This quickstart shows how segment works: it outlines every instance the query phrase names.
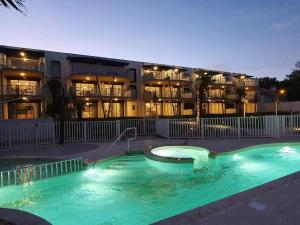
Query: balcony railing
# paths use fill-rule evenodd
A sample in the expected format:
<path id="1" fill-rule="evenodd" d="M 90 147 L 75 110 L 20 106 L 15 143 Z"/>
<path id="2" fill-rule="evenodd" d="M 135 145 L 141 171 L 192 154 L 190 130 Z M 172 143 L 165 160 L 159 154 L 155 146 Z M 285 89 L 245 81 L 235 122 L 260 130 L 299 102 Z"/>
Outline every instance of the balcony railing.
<path id="1" fill-rule="evenodd" d="M 237 100 L 238 99 L 238 95 L 236 94 L 227 94 L 226 97 L 228 100 Z"/>
<path id="2" fill-rule="evenodd" d="M 1 66 L 12 69 L 26 70 L 43 72 L 44 70 L 44 64 L 40 62 L 37 60 L 28 59 L 14 58 L 9 58 L 5 61 L 7 62 L 3 65 Z"/>
<path id="3" fill-rule="evenodd" d="M 71 65 L 71 74 L 83 74 L 85 75 L 89 74 L 105 76 L 116 77 L 122 77 L 130 79 L 133 78 L 133 73 L 131 70 L 127 69 L 122 69 L 118 70 L 113 68 L 111 69 L 92 68 L 89 68 L 77 66 Z"/>
<path id="4" fill-rule="evenodd" d="M 181 98 L 192 98 L 192 92 L 187 92 L 171 91 L 161 91 L 163 92 L 155 91 L 151 91 L 145 90 L 144 93 L 143 97 L 148 99 L 161 98 L 166 98 L 170 99 L 172 98 L 176 99 Z"/>
<path id="5" fill-rule="evenodd" d="M 37 86 L 24 85 L 20 85 L 14 86 L 8 85 L 3 87 L 3 94 L 6 95 L 13 95 L 30 96 L 36 96 L 41 94 L 40 88 Z"/>
<path id="6" fill-rule="evenodd" d="M 134 97 L 134 90 L 118 88 L 101 88 L 101 95 L 107 97 Z"/>
<path id="7" fill-rule="evenodd" d="M 97 92 L 95 88 L 79 88 L 81 89 L 76 89 L 76 96 L 81 96 L 79 97 L 88 96 L 96 96 L 97 94 Z"/>
<path id="8" fill-rule="evenodd" d="M 223 95 L 210 95 L 209 94 L 208 99 L 216 101 L 220 100 L 224 100 L 225 98 L 225 96 Z"/>
<path id="9" fill-rule="evenodd" d="M 115 89 L 109 88 L 101 88 L 101 96 L 106 97 L 135 97 L 134 92 L 134 90 L 127 89 L 113 88 Z M 94 88 L 82 88 L 80 89 L 76 89 L 76 96 L 83 97 L 89 97 L 96 96 L 100 96 L 100 93 Z"/>
<path id="10" fill-rule="evenodd" d="M 235 84 L 239 87 L 255 87 L 257 86 L 257 82 L 254 80 L 246 80 L 244 81 L 240 81 Z"/>
<path id="11" fill-rule="evenodd" d="M 163 73 L 159 71 L 155 72 L 146 73 L 143 75 L 143 79 L 147 81 L 148 80 L 167 80 L 169 79 L 175 81 L 189 81 L 191 80 L 189 76 L 184 73 Z"/>

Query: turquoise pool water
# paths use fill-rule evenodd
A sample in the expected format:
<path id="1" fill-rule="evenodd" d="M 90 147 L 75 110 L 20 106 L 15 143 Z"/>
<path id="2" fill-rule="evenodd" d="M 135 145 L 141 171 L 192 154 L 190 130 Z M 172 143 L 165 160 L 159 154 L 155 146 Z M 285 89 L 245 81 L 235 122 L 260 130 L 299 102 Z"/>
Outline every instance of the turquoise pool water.
<path id="1" fill-rule="evenodd" d="M 193 170 L 192 165 L 184 164 L 174 167 L 162 162 L 153 162 L 141 155 L 126 156 L 98 164 L 93 167 L 83 171 L 68 175 L 51 178 L 34 182 L 27 185 L 9 186 L 0 189 L 0 207 L 5 207 L 21 209 L 38 215 L 46 219 L 55 225 L 101 225 L 124 225 L 140 225 L 149 224 L 165 218 L 234 194 L 276 179 L 300 170 L 300 144 L 278 144 L 274 145 L 256 146 L 247 150 L 218 155 L 215 159 L 210 159 L 206 162 L 205 166 L 198 170 Z"/>

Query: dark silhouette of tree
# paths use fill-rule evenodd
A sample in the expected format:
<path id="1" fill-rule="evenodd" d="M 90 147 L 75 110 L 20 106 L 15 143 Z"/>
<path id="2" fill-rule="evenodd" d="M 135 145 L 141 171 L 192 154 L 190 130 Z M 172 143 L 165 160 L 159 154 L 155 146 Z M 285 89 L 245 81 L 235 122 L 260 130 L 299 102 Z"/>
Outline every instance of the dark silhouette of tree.
<path id="1" fill-rule="evenodd" d="M 212 75 L 204 73 L 201 71 L 196 71 L 196 76 L 197 76 L 195 80 L 195 89 L 198 93 L 198 102 L 195 104 L 199 106 L 200 115 L 202 114 L 203 110 L 203 103 L 205 99 L 205 97 L 208 97 L 209 87 L 211 85 L 215 82 Z"/>
<path id="2" fill-rule="evenodd" d="M 273 88 L 278 88 L 280 85 L 280 81 L 277 80 L 277 78 L 265 77 L 257 79 L 259 80 L 259 87 L 262 88 L 268 89 L 271 90 Z"/>
<path id="3" fill-rule="evenodd" d="M 12 8 L 18 11 L 23 14 L 24 14 L 26 10 L 26 6 L 24 5 L 25 1 L 23 0 L 0 0 L 0 6 L 2 6 L 6 8 Z"/>
<path id="4" fill-rule="evenodd" d="M 241 114 L 242 112 L 242 106 L 244 103 L 243 104 L 243 100 L 246 96 L 246 92 L 245 89 L 246 88 L 240 87 L 235 90 L 235 91 L 238 97 L 236 101 L 236 111 Z"/>
<path id="5" fill-rule="evenodd" d="M 282 81 L 282 85 L 281 86 L 286 89 L 287 94 L 286 96 L 288 101 L 299 101 L 300 99 L 300 61 L 299 61 L 295 63 L 295 68 L 290 75 L 287 75 L 285 79 Z"/>

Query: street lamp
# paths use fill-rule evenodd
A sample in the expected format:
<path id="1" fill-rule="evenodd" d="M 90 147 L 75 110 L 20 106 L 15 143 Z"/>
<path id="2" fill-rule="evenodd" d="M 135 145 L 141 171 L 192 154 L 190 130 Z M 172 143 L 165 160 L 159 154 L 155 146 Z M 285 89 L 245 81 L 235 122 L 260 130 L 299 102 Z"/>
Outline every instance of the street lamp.
<path id="1" fill-rule="evenodd" d="M 282 96 L 286 94 L 286 90 L 284 89 L 280 89 L 276 92 L 275 99 L 275 114 L 277 117 L 278 113 L 278 109 L 280 101 L 280 96 Z"/>
<path id="2" fill-rule="evenodd" d="M 243 99 L 242 97 L 243 107 L 243 117 L 247 116 L 246 115 L 246 105 L 248 102 L 248 100 L 244 97 Z"/>

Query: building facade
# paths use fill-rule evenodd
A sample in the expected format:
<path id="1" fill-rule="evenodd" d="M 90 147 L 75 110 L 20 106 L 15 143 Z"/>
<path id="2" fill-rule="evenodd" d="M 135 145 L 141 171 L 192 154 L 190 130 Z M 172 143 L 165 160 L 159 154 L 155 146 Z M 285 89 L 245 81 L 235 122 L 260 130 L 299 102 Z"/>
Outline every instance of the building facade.
<path id="1" fill-rule="evenodd" d="M 241 74 L 186 67 L 105 58 L 47 51 L 4 46 L 0 46 L 0 92 L 1 98 L 0 119 L 32 119 L 46 116 L 47 107 L 51 104 L 53 98 L 48 83 L 52 80 L 59 81 L 64 90 L 64 94 L 71 99 L 84 102 L 82 117 L 87 118 L 144 117 L 171 116 L 190 116 L 195 115 L 195 106 L 197 95 L 195 81 L 199 72 L 213 77 L 214 82 L 207 87 L 203 104 L 203 108 L 207 114 L 229 114 L 243 111 L 241 104 L 244 104 L 247 113 L 256 112 L 256 98 L 257 80 L 247 75 Z"/>

